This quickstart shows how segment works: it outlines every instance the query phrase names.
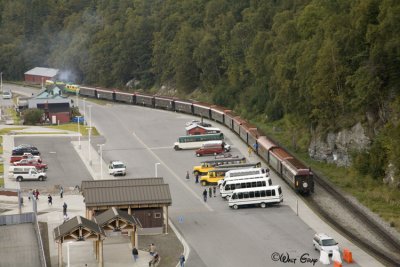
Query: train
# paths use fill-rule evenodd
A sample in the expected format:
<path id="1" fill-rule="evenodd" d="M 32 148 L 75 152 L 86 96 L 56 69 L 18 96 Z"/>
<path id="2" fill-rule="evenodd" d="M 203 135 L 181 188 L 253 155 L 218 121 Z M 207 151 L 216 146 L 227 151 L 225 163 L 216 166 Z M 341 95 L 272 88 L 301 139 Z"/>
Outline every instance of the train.
<path id="1" fill-rule="evenodd" d="M 255 126 L 238 116 L 230 109 L 201 102 L 177 99 L 179 98 L 144 94 L 132 92 L 131 93 L 97 87 L 79 86 L 78 94 L 83 97 L 94 98 L 134 105 L 183 113 L 198 116 L 212 120 L 224 125 L 234 132 L 281 177 L 297 192 L 303 195 L 309 195 L 314 192 L 314 176 L 311 170 L 296 158 L 283 148 L 278 145 L 265 135 Z"/>

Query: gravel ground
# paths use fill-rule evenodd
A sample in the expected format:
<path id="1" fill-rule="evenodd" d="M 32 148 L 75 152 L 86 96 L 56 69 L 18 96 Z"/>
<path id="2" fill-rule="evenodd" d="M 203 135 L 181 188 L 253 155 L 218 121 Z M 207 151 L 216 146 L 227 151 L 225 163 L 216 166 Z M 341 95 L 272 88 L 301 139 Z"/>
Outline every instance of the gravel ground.
<path id="1" fill-rule="evenodd" d="M 375 245 L 386 251 L 390 252 L 394 258 L 400 258 L 398 251 L 393 251 L 389 248 L 386 245 L 381 238 L 369 229 L 364 222 L 359 220 L 357 217 L 353 216 L 347 208 L 343 207 L 343 203 L 338 202 L 336 199 L 332 198 L 330 194 L 325 190 L 319 186 L 316 188 L 316 192 L 313 196 L 314 200 L 321 205 L 324 210 L 331 216 L 337 219 L 338 222 L 346 228 L 349 229 L 359 237 L 362 239 Z M 358 206 L 362 210 L 367 214 L 383 228 L 385 229 L 395 237 L 400 244 L 400 235 L 395 228 L 389 226 L 389 224 L 381 219 L 380 217 L 372 212 L 360 203 L 353 197 L 348 196 L 345 194 L 347 199 Z"/>

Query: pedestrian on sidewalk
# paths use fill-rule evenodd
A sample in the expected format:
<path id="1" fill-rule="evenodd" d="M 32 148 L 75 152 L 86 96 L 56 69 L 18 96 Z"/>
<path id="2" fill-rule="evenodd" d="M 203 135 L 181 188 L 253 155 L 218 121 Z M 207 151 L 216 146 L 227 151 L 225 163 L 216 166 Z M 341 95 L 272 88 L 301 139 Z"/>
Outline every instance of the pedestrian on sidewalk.
<path id="1" fill-rule="evenodd" d="M 149 254 L 152 256 L 154 256 L 156 251 L 156 245 L 155 247 L 154 243 L 151 243 L 149 246 Z"/>
<path id="2" fill-rule="evenodd" d="M 195 178 L 195 183 L 199 183 L 199 175 L 200 174 L 196 173 Z"/>
<path id="3" fill-rule="evenodd" d="M 183 253 L 182 253 L 180 257 L 179 258 L 180 267 L 184 267 L 185 259 L 185 257 Z"/>
<path id="4" fill-rule="evenodd" d="M 208 190 L 204 189 L 203 194 L 203 198 L 204 202 L 207 202 L 207 191 Z"/>
<path id="5" fill-rule="evenodd" d="M 52 197 L 49 193 L 48 196 L 48 205 L 52 205 Z"/>
<path id="6" fill-rule="evenodd" d="M 250 156 L 251 158 L 252 150 L 251 146 L 248 146 L 248 152 L 249 158 Z"/>
<path id="7" fill-rule="evenodd" d="M 35 196 L 36 200 L 39 200 L 39 194 L 40 194 L 37 188 L 35 191 Z"/>
<path id="8" fill-rule="evenodd" d="M 63 195 L 64 191 L 62 186 L 61 185 L 60 192 L 60 198 L 63 198 Z"/>
<path id="9" fill-rule="evenodd" d="M 133 247 L 132 251 L 132 255 L 133 255 L 134 262 L 136 262 L 138 258 L 138 249 L 137 251 L 136 247 Z"/>
<path id="10" fill-rule="evenodd" d="M 67 205 L 64 201 L 63 208 L 63 214 L 66 215 L 67 213 Z"/>
<path id="11" fill-rule="evenodd" d="M 209 196 L 211 199 L 212 195 L 212 187 L 210 186 L 208 190 L 209 190 Z"/>
<path id="12" fill-rule="evenodd" d="M 214 184 L 213 189 L 213 194 L 215 198 L 216 196 L 216 187 Z"/>
<path id="13" fill-rule="evenodd" d="M 189 172 L 190 171 L 187 171 L 186 176 L 186 180 L 189 180 L 190 179 Z"/>
<path id="14" fill-rule="evenodd" d="M 154 266 L 155 266 L 156 262 L 157 264 L 159 260 L 159 255 L 156 251 L 152 257 L 152 260 L 149 261 L 149 267 Z"/>

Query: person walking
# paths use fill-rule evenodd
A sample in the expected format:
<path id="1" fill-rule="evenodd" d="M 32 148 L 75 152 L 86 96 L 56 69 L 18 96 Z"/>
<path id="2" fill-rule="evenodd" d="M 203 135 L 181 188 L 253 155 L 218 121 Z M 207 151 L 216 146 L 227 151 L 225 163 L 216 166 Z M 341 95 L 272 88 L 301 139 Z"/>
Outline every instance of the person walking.
<path id="1" fill-rule="evenodd" d="M 209 192 L 209 196 L 211 199 L 212 195 L 212 187 L 210 186 L 208 190 Z"/>
<path id="2" fill-rule="evenodd" d="M 64 201 L 63 208 L 63 214 L 66 215 L 67 215 L 67 205 Z"/>
<path id="3" fill-rule="evenodd" d="M 190 171 L 187 171 L 186 176 L 186 180 L 189 180 L 190 179 L 189 172 Z"/>
<path id="4" fill-rule="evenodd" d="M 183 253 L 182 253 L 180 257 L 179 258 L 180 267 L 184 267 L 185 259 L 185 257 Z"/>
<path id="5" fill-rule="evenodd" d="M 208 190 L 204 189 L 203 194 L 203 198 L 204 202 L 207 202 L 207 191 Z"/>
<path id="6" fill-rule="evenodd" d="M 216 187 L 214 184 L 213 189 L 213 194 L 215 198 L 216 196 Z"/>
<path id="7" fill-rule="evenodd" d="M 199 175 L 200 174 L 196 173 L 195 178 L 195 183 L 199 183 Z"/>
<path id="8" fill-rule="evenodd" d="M 35 191 L 35 199 L 38 200 L 39 198 L 39 192 L 37 188 Z"/>
<path id="9" fill-rule="evenodd" d="M 136 247 L 133 247 L 132 251 L 132 255 L 133 255 L 134 262 L 136 262 L 138 258 L 138 249 L 137 251 Z"/>
<path id="10" fill-rule="evenodd" d="M 60 192 L 60 198 L 63 198 L 63 195 L 64 191 L 62 186 L 61 185 Z"/>
<path id="11" fill-rule="evenodd" d="M 248 148 L 248 153 L 249 157 L 251 157 L 252 151 L 252 149 L 249 145 Z"/>
<path id="12" fill-rule="evenodd" d="M 152 256 L 154 256 L 155 252 L 156 252 L 156 248 L 154 244 L 155 243 L 151 243 L 149 246 L 149 254 Z"/>
<path id="13" fill-rule="evenodd" d="M 52 205 L 52 197 L 49 193 L 48 196 L 48 205 Z"/>

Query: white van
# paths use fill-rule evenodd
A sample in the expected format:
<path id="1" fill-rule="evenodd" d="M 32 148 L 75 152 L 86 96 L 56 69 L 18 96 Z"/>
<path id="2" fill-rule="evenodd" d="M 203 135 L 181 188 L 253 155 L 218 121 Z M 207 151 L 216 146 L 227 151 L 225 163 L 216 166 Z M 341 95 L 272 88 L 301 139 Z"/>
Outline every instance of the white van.
<path id="1" fill-rule="evenodd" d="M 11 166 L 9 170 L 10 172 L 10 176 L 18 181 L 29 180 L 36 180 L 43 181 L 47 179 L 47 175 L 45 172 L 37 170 L 34 166 Z"/>
<path id="2" fill-rule="evenodd" d="M 227 172 L 222 180 L 218 181 L 218 185 L 220 188 L 223 182 L 232 178 L 247 176 L 258 176 L 269 177 L 269 169 L 259 168 L 247 168 L 243 169 L 237 169 L 231 170 Z"/>
<path id="3" fill-rule="evenodd" d="M 263 187 L 270 186 L 272 185 L 272 181 L 269 177 L 265 177 L 259 176 L 257 177 L 245 176 L 238 179 L 229 180 L 224 182 L 220 188 L 220 191 L 221 197 L 225 198 L 229 198 L 236 189 L 251 188 Z"/>
<path id="4" fill-rule="evenodd" d="M 281 187 L 278 185 L 274 185 L 274 186 L 254 188 L 238 189 L 234 190 L 231 197 L 230 197 L 228 202 L 230 207 L 234 209 L 238 209 L 240 205 L 241 206 L 248 205 L 258 205 L 262 208 L 265 208 L 269 204 L 277 204 L 283 201 L 283 196 Z"/>
<path id="5" fill-rule="evenodd" d="M 125 176 L 126 174 L 126 167 L 124 163 L 120 161 L 111 161 L 108 168 L 109 172 L 109 174 L 115 176 L 120 175 Z"/>

